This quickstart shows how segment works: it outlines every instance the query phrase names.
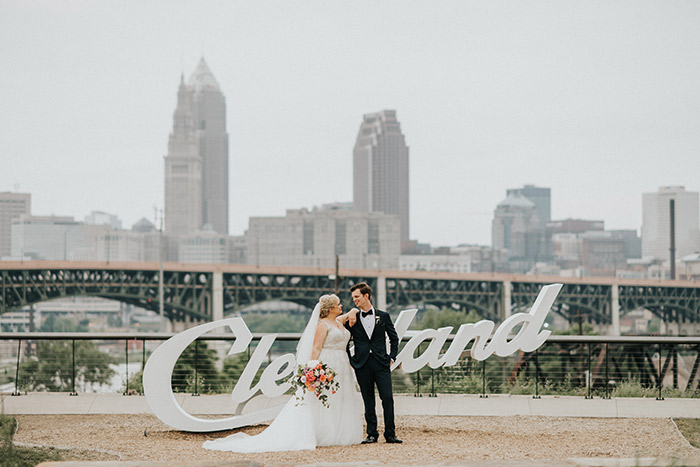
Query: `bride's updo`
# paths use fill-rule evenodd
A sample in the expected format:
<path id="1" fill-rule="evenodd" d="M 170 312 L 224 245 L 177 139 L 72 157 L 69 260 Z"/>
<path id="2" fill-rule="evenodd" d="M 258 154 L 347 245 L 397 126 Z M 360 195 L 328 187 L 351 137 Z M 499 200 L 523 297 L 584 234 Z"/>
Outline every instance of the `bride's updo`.
<path id="1" fill-rule="evenodd" d="M 334 294 L 328 294 L 320 297 L 319 301 L 320 307 L 319 317 L 324 318 L 329 315 L 330 310 L 334 307 L 340 303 L 339 297 Z"/>

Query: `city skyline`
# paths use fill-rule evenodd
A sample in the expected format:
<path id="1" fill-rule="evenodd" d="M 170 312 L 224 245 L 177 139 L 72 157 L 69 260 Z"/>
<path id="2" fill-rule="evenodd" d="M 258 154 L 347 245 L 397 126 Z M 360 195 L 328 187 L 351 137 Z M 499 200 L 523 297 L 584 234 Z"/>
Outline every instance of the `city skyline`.
<path id="1" fill-rule="evenodd" d="M 0 190 L 32 193 L 32 214 L 84 217 L 95 209 L 119 215 L 127 228 L 144 216 L 152 221 L 154 204 L 163 207 L 163 164 L 180 75 L 193 68 L 203 54 L 226 93 L 230 144 L 229 234 L 242 235 L 252 216 L 280 216 L 288 209 L 352 200 L 352 156 L 359 118 L 369 112 L 395 108 L 411 151 L 410 178 L 411 238 L 437 245 L 490 242 L 492 216 L 506 189 L 532 184 L 552 189 L 552 219 L 603 219 L 607 228 L 642 228 L 642 194 L 673 184 L 698 192 L 696 160 L 700 150 L 700 70 L 696 58 L 700 53 L 700 5 L 686 2 L 623 1 L 605 5 L 571 2 L 449 2 L 436 6 L 407 2 L 353 5 L 283 2 L 250 7 L 217 3 L 205 10 L 196 2 L 184 2 L 164 13 L 164 3 L 111 5 L 77 1 L 63 3 L 6 1 L 0 16 L 1 59 L 5 70 L 0 91 L 1 156 Z M 154 34 L 151 17 L 166 17 Z"/>

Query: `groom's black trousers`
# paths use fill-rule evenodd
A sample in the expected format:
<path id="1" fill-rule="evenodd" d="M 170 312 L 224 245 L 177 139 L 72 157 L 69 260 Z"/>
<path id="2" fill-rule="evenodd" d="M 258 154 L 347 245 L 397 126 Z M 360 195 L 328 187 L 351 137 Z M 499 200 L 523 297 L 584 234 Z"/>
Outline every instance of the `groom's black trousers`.
<path id="1" fill-rule="evenodd" d="M 371 356 L 361 368 L 355 368 L 358 384 L 361 391 L 364 404 L 368 435 L 378 437 L 377 424 L 377 419 L 375 405 L 375 394 L 374 389 L 376 383 L 383 409 L 385 429 L 384 434 L 385 437 L 395 437 L 394 409 L 394 405 L 392 393 L 391 374 L 389 367 L 382 364 Z"/>

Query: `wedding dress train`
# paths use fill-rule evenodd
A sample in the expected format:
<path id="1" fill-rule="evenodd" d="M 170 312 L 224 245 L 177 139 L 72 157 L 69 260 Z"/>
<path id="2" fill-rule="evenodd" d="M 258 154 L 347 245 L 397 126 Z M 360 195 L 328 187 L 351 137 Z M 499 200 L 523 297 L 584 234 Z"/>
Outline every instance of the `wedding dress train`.
<path id="1" fill-rule="evenodd" d="M 240 432 L 224 438 L 204 442 L 203 447 L 210 450 L 231 451 L 244 453 L 282 451 L 313 450 L 317 446 L 347 445 L 360 443 L 363 438 L 363 403 L 357 387 L 354 371 L 349 363 L 346 347 L 351 334 L 344 328 L 328 325 L 328 331 L 319 359 L 336 372 L 336 380 L 340 382 L 339 390 L 334 394 L 328 394 L 327 402 L 330 407 L 326 407 L 311 393 L 300 388 L 303 400 L 297 403 L 297 397 L 292 396 L 274 421 L 260 434 L 252 436 Z M 312 338 L 318 321 L 318 304 L 299 342 L 296 361 L 305 363 L 309 360 Z"/>

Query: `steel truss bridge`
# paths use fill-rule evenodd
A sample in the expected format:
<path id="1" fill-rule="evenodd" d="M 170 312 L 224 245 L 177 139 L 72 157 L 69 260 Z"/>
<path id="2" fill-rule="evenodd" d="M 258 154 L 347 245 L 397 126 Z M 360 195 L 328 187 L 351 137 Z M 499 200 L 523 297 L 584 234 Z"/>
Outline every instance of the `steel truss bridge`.
<path id="1" fill-rule="evenodd" d="M 613 334 L 619 334 L 619 316 L 640 308 L 648 309 L 665 322 L 683 324 L 700 324 L 700 283 L 681 281 L 626 280 L 607 278 L 572 279 L 554 276 L 537 276 L 494 274 L 468 274 L 340 269 L 338 278 L 333 269 L 279 267 L 260 267 L 240 265 L 195 265 L 166 262 L 163 266 L 164 314 L 173 322 L 199 322 L 215 320 L 254 304 L 276 300 L 293 302 L 312 308 L 320 295 L 338 290 L 342 301 L 349 302 L 348 288 L 357 282 L 367 282 L 374 290 L 374 302 L 378 307 L 393 310 L 432 305 L 466 311 L 474 310 L 483 318 L 499 322 L 514 312 L 527 311 L 543 285 L 557 282 L 565 284 L 552 310 L 570 322 L 581 320 L 597 325 L 609 325 Z M 21 307 L 62 297 L 81 296 L 94 296 L 121 301 L 159 312 L 160 267 L 158 263 L 32 262 L 0 262 L 0 314 Z"/>

